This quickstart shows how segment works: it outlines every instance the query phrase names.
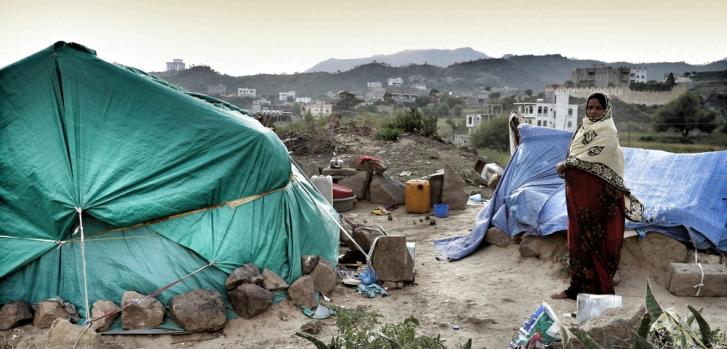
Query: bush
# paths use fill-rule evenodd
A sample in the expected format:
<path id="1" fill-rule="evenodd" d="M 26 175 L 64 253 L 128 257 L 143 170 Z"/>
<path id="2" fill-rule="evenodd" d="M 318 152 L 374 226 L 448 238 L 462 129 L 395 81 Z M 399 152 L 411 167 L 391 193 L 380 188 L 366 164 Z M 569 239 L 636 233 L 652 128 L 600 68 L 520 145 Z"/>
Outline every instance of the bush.
<path id="1" fill-rule="evenodd" d="M 375 135 L 375 138 L 380 140 L 391 141 L 397 141 L 401 134 L 401 130 L 400 129 L 392 128 L 382 128 L 384 129 L 380 129 Z"/>
<path id="2" fill-rule="evenodd" d="M 416 108 L 411 107 L 406 111 L 397 115 L 385 128 L 398 129 L 404 132 L 408 132 L 413 133 L 422 128 L 422 121 L 423 117 L 421 112 Z"/>
<path id="3" fill-rule="evenodd" d="M 508 121 L 506 117 L 498 117 L 485 124 L 484 123 L 479 126 L 471 137 L 471 141 L 474 146 L 478 148 L 490 148 L 504 151 L 509 149 L 509 140 Z"/>
<path id="4" fill-rule="evenodd" d="M 437 135 L 437 127 L 438 119 L 436 115 L 431 115 L 427 116 L 424 116 L 422 119 L 421 135 L 425 137 L 431 137 Z"/>

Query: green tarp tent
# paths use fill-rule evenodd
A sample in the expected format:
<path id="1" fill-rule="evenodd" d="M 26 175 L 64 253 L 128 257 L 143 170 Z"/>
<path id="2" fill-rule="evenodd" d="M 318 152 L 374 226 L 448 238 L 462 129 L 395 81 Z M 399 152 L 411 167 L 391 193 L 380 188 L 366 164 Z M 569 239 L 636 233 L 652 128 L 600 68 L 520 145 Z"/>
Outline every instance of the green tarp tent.
<path id="1" fill-rule="evenodd" d="M 315 190 L 299 169 L 292 165 L 286 148 L 273 132 L 233 106 L 209 97 L 189 94 L 135 69 L 104 62 L 91 50 L 78 44 L 61 42 L 0 70 L 0 304 L 15 300 L 34 302 L 58 296 L 76 305 L 84 318 L 86 305 L 103 298 L 119 303 L 125 289 L 146 294 L 207 265 L 213 264 L 159 295 L 165 305 L 175 295 L 197 288 L 214 289 L 225 295 L 224 282 L 230 270 L 249 262 L 276 272 L 290 283 L 301 274 L 300 255 L 319 255 L 335 263 L 339 230 L 335 221 L 336 213 Z"/>

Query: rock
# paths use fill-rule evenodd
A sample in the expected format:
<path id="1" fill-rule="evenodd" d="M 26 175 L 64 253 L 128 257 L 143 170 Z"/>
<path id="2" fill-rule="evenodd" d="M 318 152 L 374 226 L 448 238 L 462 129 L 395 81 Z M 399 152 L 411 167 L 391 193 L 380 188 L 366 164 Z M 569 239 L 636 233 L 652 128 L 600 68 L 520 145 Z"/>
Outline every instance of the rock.
<path id="1" fill-rule="evenodd" d="M 522 257 L 534 257 L 544 260 L 559 261 L 561 256 L 567 252 L 567 243 L 566 234 L 558 233 L 540 237 L 542 236 L 529 235 L 523 237 L 520 243 L 519 250 Z"/>
<path id="2" fill-rule="evenodd" d="M 390 281 L 385 281 L 380 285 L 386 289 L 390 290 L 394 289 L 398 289 L 398 282 Z"/>
<path id="3" fill-rule="evenodd" d="M 272 305 L 272 294 L 263 288 L 253 284 L 243 284 L 238 286 L 235 290 L 228 292 L 228 299 L 236 314 L 244 318 L 249 319 L 262 313 Z"/>
<path id="4" fill-rule="evenodd" d="M 170 306 L 170 312 L 173 319 L 183 328 L 187 331 L 196 332 L 210 332 L 217 331 L 223 328 L 226 322 L 225 305 L 220 294 L 217 291 L 211 290 L 198 289 L 173 297 Z"/>
<path id="5" fill-rule="evenodd" d="M 444 172 L 442 188 L 441 191 L 442 195 L 441 202 L 449 204 L 449 210 L 464 210 L 469 197 L 465 191 L 466 183 L 453 168 L 447 165 Z"/>
<path id="6" fill-rule="evenodd" d="M 234 270 L 228 277 L 225 284 L 227 290 L 232 290 L 236 288 L 241 284 L 254 284 L 261 287 L 264 285 L 264 280 L 262 276 L 258 267 L 252 263 L 248 263 Z"/>
<path id="7" fill-rule="evenodd" d="M 304 332 L 312 334 L 319 334 L 322 328 L 322 323 L 319 321 L 315 320 L 307 323 L 302 326 L 301 329 Z"/>
<path id="8" fill-rule="evenodd" d="M 301 261 L 302 269 L 303 274 L 308 274 L 312 273 L 318 263 L 320 258 L 318 256 L 310 255 L 306 255 L 301 257 Z"/>
<path id="9" fill-rule="evenodd" d="M 699 297 L 722 297 L 727 296 L 727 266 L 716 264 L 703 264 L 701 270 L 698 264 L 692 263 L 672 263 L 670 267 L 670 275 L 667 288 L 674 296 L 696 296 L 697 289 L 692 286 L 699 284 L 701 280 L 703 285 L 699 293 Z M 704 277 L 702 281 L 702 270 Z"/>
<path id="10" fill-rule="evenodd" d="M 430 202 L 432 205 L 437 204 L 442 202 L 442 189 L 444 178 L 444 171 L 438 172 L 425 177 L 425 179 L 429 180 L 430 186 Z"/>
<path id="11" fill-rule="evenodd" d="M 274 272 L 266 268 L 261 272 L 264 280 L 264 286 L 266 290 L 273 291 L 281 291 L 287 289 L 289 286 L 287 282 L 284 279 Z"/>
<path id="12" fill-rule="evenodd" d="M 98 320 L 94 321 L 92 325 L 92 329 L 97 332 L 103 332 L 107 331 L 112 325 L 114 321 L 120 314 L 121 308 L 116 305 L 113 301 L 105 300 L 98 300 L 93 304 L 91 313 L 93 319 L 98 318 L 106 314 L 112 314 Z"/>
<path id="13" fill-rule="evenodd" d="M 630 341 L 632 333 L 641 320 L 642 316 L 646 313 L 645 307 L 643 306 L 625 309 L 621 308 L 608 309 L 598 316 L 587 321 L 583 326 L 583 330 L 596 342 L 604 348 L 631 348 Z"/>
<path id="14" fill-rule="evenodd" d="M 383 174 L 387 168 L 383 164 L 382 160 L 377 158 L 370 158 L 363 161 L 362 162 L 360 157 L 358 162 L 357 160 L 356 170 L 360 171 L 364 171 L 373 174 Z"/>
<path id="15" fill-rule="evenodd" d="M 15 301 L 3 305 L 0 309 L 0 330 L 9 330 L 33 319 L 33 315 L 28 304 L 21 301 Z"/>
<path id="16" fill-rule="evenodd" d="M 672 238 L 660 233 L 648 233 L 642 241 L 635 237 L 624 239 L 619 268 L 623 273 L 622 277 L 628 279 L 637 275 L 647 274 L 652 276 L 663 285 L 668 285 L 668 277 L 671 263 L 675 262 L 678 263 L 689 262 L 693 260 L 685 245 Z"/>
<path id="17" fill-rule="evenodd" d="M 366 197 L 366 193 L 369 187 L 369 183 L 371 179 L 371 174 L 367 172 L 363 171 L 358 171 L 355 175 L 339 180 L 338 183 L 351 188 L 355 196 L 360 200 L 364 200 Z"/>
<path id="18" fill-rule="evenodd" d="M 405 201 L 405 185 L 386 175 L 373 175 L 369 187 L 368 197 L 370 202 L 381 204 L 393 204 L 402 205 Z"/>
<path id="19" fill-rule="evenodd" d="M 311 274 L 314 284 L 314 290 L 325 295 L 331 295 L 335 289 L 338 282 L 338 275 L 335 269 L 328 265 L 319 262 Z"/>
<path id="20" fill-rule="evenodd" d="M 52 324 L 46 338 L 45 349 L 63 349 L 72 348 L 81 349 L 105 348 L 112 349 L 121 349 L 120 345 L 105 342 L 99 334 L 92 330 L 84 330 L 83 326 L 74 325 L 67 319 L 57 318 Z"/>
<path id="21" fill-rule="evenodd" d="M 322 171 L 322 175 L 337 176 L 349 177 L 355 175 L 359 172 L 355 169 L 353 168 L 342 168 L 338 169 L 330 168 L 323 168 Z M 364 172 L 366 171 L 361 171 Z"/>
<path id="22" fill-rule="evenodd" d="M 315 286 L 312 277 L 308 276 L 302 276 L 295 281 L 288 290 L 288 293 L 290 301 L 297 305 L 301 305 L 310 309 L 316 308 L 318 304 L 316 297 Z"/>
<path id="23" fill-rule="evenodd" d="M 69 319 L 70 317 L 69 313 L 65 310 L 64 306 L 59 302 L 54 300 L 46 300 L 38 303 L 35 311 L 35 315 L 33 319 L 33 325 L 41 329 L 50 328 L 54 320 L 59 318 L 64 319 Z"/>
<path id="24" fill-rule="evenodd" d="M 319 171 L 321 168 L 320 164 L 314 160 L 312 160 L 306 164 L 303 169 L 308 176 L 308 177 L 312 177 L 314 175 L 320 175 Z"/>
<path id="25" fill-rule="evenodd" d="M 380 281 L 400 281 L 411 282 L 414 278 L 414 262 L 406 246 L 406 238 L 403 236 L 387 236 L 379 239 L 374 250 L 371 258 L 372 264 L 377 276 Z"/>
<path id="26" fill-rule="evenodd" d="M 359 227 L 353 231 L 353 237 L 356 242 L 364 251 L 369 252 L 373 243 L 377 237 L 385 235 L 381 231 L 375 230 L 363 229 Z M 357 249 L 350 241 L 346 245 L 351 249 Z"/>
<path id="27" fill-rule="evenodd" d="M 163 323 L 165 312 L 163 305 L 156 299 L 152 297 L 145 300 L 137 304 L 132 304 L 136 300 L 144 298 L 146 296 L 134 291 L 125 291 L 122 297 L 122 307 L 131 304 L 122 311 L 121 317 L 123 329 L 155 328 L 159 326 Z"/>
<path id="28" fill-rule="evenodd" d="M 493 226 L 488 229 L 485 236 L 485 241 L 490 244 L 498 246 L 503 248 L 508 246 L 512 243 L 512 239 L 509 235 L 499 228 Z"/>

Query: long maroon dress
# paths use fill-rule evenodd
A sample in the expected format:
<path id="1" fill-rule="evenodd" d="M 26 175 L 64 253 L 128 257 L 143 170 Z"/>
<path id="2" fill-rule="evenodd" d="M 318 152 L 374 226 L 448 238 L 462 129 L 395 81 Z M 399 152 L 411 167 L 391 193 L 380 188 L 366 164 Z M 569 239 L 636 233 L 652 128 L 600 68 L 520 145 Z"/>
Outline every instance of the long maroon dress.
<path id="1" fill-rule="evenodd" d="M 578 293 L 605 294 L 614 294 L 613 277 L 618 268 L 623 240 L 625 220 L 624 207 L 624 197 L 622 192 L 600 178 L 582 170 L 570 167 L 566 169 L 565 177 L 566 183 L 566 198 L 569 221 L 568 228 L 568 240 L 569 262 L 571 270 L 571 283 L 565 294 L 570 298 L 575 299 Z"/>

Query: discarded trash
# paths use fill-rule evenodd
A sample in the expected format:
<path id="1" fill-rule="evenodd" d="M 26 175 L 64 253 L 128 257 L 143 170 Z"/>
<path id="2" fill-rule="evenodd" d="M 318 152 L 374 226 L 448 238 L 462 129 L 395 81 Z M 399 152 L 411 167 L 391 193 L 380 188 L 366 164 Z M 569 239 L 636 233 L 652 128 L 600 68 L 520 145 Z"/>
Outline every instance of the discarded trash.
<path id="1" fill-rule="evenodd" d="M 453 330 L 460 330 L 460 326 L 456 324 L 452 326 Z"/>
<path id="2" fill-rule="evenodd" d="M 371 212 L 372 215 L 376 215 L 380 216 L 387 215 L 390 213 L 388 210 L 381 206 L 374 208 Z"/>
<path id="3" fill-rule="evenodd" d="M 333 315 L 334 311 L 323 305 L 319 304 L 314 311 L 306 307 L 302 308 L 304 315 L 310 318 L 317 319 L 326 319 Z"/>
<path id="4" fill-rule="evenodd" d="M 483 202 L 483 200 L 481 194 L 473 194 L 475 195 L 471 195 L 469 198 L 470 201 L 479 202 Z"/>
<path id="5" fill-rule="evenodd" d="M 359 275 L 359 278 L 362 285 L 369 285 L 374 284 L 378 281 L 374 269 L 369 265 L 365 265 L 367 266 L 363 266 L 363 269 Z"/>
<path id="6" fill-rule="evenodd" d="M 530 340 L 536 333 L 540 334 L 540 341 L 544 344 L 548 344 L 555 341 L 560 340 L 560 335 L 558 325 L 558 320 L 552 309 L 547 303 L 543 302 L 522 326 L 513 338 L 508 348 L 511 349 L 524 349 Z"/>
<path id="7" fill-rule="evenodd" d="M 387 213 L 387 217 L 388 221 L 393 221 L 393 218 L 390 212 L 388 215 Z"/>
<path id="8" fill-rule="evenodd" d="M 401 171 L 403 172 L 399 173 L 399 176 L 403 177 L 407 176 L 411 176 L 412 174 L 411 172 L 407 171 Z"/>
<path id="9" fill-rule="evenodd" d="M 433 204 L 434 215 L 439 218 L 444 218 L 448 217 L 449 204 L 435 204 L 434 206 Z"/>
<path id="10" fill-rule="evenodd" d="M 357 289 L 358 293 L 363 295 L 369 298 L 374 298 L 378 294 L 384 297 L 389 295 L 387 291 L 382 287 L 375 283 L 368 285 L 359 285 Z"/>
<path id="11" fill-rule="evenodd" d="M 599 315 L 609 308 L 620 308 L 623 306 L 622 301 L 622 297 L 618 295 L 599 295 L 580 293 L 577 297 L 576 322 L 580 325 L 584 324 L 586 321 Z"/>

